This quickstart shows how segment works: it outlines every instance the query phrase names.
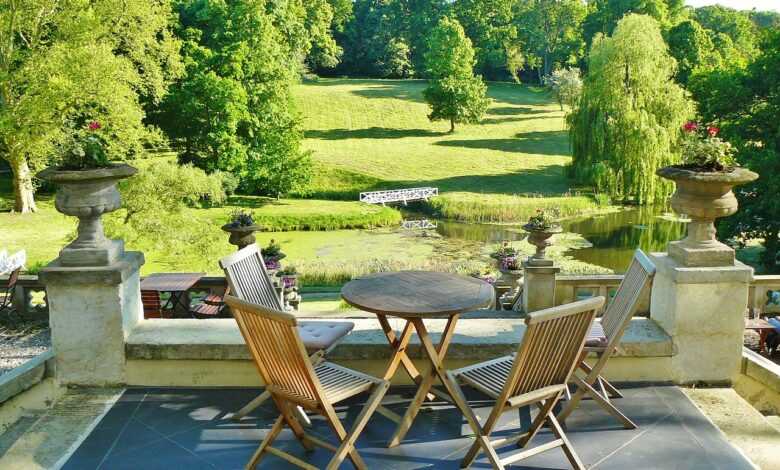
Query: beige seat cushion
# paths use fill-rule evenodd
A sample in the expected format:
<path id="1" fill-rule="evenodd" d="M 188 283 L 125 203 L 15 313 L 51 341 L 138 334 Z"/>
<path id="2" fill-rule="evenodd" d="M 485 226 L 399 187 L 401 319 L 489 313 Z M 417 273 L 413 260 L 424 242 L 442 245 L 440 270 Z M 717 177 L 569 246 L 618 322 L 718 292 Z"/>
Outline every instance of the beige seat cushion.
<path id="1" fill-rule="evenodd" d="M 337 343 L 338 341 L 351 332 L 354 327 L 354 323 L 345 321 L 330 322 L 326 321 L 298 321 L 298 328 L 301 339 L 310 354 L 317 351 L 327 349 Z"/>
<path id="2" fill-rule="evenodd" d="M 608 340 L 605 333 L 600 321 L 594 321 L 592 325 L 591 330 L 586 338 L 585 347 L 606 347 Z"/>

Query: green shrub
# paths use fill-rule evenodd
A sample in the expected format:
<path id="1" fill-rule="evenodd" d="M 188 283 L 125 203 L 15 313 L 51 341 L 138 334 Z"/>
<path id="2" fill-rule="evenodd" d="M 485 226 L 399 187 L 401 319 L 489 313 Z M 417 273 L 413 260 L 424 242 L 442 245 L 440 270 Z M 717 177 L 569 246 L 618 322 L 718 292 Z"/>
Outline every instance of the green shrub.
<path id="1" fill-rule="evenodd" d="M 561 218 L 580 215 L 595 211 L 599 208 L 600 204 L 595 203 L 590 197 L 576 195 L 557 197 L 494 195 L 487 197 L 481 197 L 477 194 L 455 193 L 450 193 L 432 199 L 424 206 L 428 212 L 443 218 L 474 223 L 524 223 L 530 217 L 536 214 L 537 209 L 548 210 L 558 209 Z"/>

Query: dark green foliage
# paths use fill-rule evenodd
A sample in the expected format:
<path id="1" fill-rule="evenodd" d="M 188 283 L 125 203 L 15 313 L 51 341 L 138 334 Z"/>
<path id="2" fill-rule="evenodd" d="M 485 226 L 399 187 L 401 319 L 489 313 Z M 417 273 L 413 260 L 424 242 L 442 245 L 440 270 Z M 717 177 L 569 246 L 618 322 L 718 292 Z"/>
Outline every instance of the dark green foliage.
<path id="1" fill-rule="evenodd" d="M 589 46 L 598 33 L 610 35 L 620 20 L 629 13 L 648 15 L 658 21 L 663 29 L 676 23 L 684 13 L 684 0 L 596 0 L 589 3 L 590 11 L 583 25 L 585 40 Z"/>
<path id="2" fill-rule="evenodd" d="M 694 12 L 694 18 L 706 29 L 710 31 L 715 45 L 728 62 L 743 65 L 753 57 L 757 51 L 757 43 L 758 39 L 756 26 L 751 22 L 749 11 L 739 11 L 717 5 L 698 8 Z"/>
<path id="3" fill-rule="evenodd" d="M 513 55 L 523 47 L 518 37 L 517 28 L 513 23 L 513 8 L 514 1 L 506 0 L 461 0 L 453 3 L 453 16 L 459 21 L 474 47 L 476 60 L 475 68 L 477 72 L 492 80 L 507 79 L 513 74 L 507 67 L 511 60 Z"/>
<path id="4" fill-rule="evenodd" d="M 583 55 L 584 45 L 582 26 L 587 10 L 585 4 L 578 0 L 539 0 L 531 2 L 521 3 L 516 8 L 516 24 L 530 63 L 535 63 L 538 71 L 538 77 L 540 82 L 544 76 L 550 75 L 555 67 L 570 65 L 575 65 Z"/>
<path id="5" fill-rule="evenodd" d="M 178 3 L 180 26 L 178 33 L 184 44 L 186 76 L 173 86 L 156 119 L 167 132 L 180 152 L 182 161 L 191 162 L 208 171 L 227 171 L 237 176 L 244 191 L 275 196 L 294 190 L 309 180 L 309 156 L 300 149 L 302 134 L 290 97 L 290 87 L 297 78 L 299 59 L 310 49 L 313 36 L 306 31 L 309 13 L 300 2 L 285 2 L 266 7 L 265 2 L 257 0 L 232 0 L 225 2 L 204 2 L 196 0 L 183 0 Z"/>
<path id="6" fill-rule="evenodd" d="M 339 43 L 344 50 L 341 63 L 336 70 L 339 74 L 388 78 L 403 78 L 424 74 L 424 62 L 423 55 L 426 49 L 425 38 L 428 31 L 434 26 L 445 10 L 446 1 L 442 0 L 356 0 L 353 5 L 353 15 L 336 36 Z M 320 69 L 324 74 L 329 71 Z"/>
<path id="7" fill-rule="evenodd" d="M 687 20 L 676 25 L 668 32 L 667 39 L 670 54 L 677 60 L 678 69 L 676 77 L 678 82 L 686 85 L 692 73 L 697 69 L 710 69 L 719 64 L 720 58 L 708 33 L 699 23 L 693 20 Z"/>
<path id="8" fill-rule="evenodd" d="M 490 101 L 486 96 L 487 87 L 479 76 L 473 75 L 474 52 L 470 42 L 459 23 L 455 20 L 444 17 L 431 33 L 429 40 L 429 49 L 425 56 L 428 74 L 433 78 L 423 93 L 425 99 L 431 108 L 429 120 L 450 120 L 450 132 L 454 132 L 456 123 L 477 123 L 484 114 Z"/>
<path id="9" fill-rule="evenodd" d="M 706 81 L 711 93 L 703 95 L 701 107 L 705 120 L 719 123 L 724 137 L 736 145 L 738 150 L 737 159 L 739 163 L 760 174 L 759 180 L 735 190 L 740 203 L 740 210 L 733 216 L 723 220 L 720 225 L 722 235 L 735 237 L 744 242 L 751 240 L 762 240 L 765 248 L 762 258 L 763 267 L 770 272 L 780 272 L 777 261 L 780 248 L 778 237 L 780 230 L 780 187 L 777 183 L 777 176 L 780 172 L 780 128 L 777 123 L 780 112 L 780 31 L 772 31 L 760 44 L 761 54 L 744 69 L 734 68 L 711 74 Z"/>

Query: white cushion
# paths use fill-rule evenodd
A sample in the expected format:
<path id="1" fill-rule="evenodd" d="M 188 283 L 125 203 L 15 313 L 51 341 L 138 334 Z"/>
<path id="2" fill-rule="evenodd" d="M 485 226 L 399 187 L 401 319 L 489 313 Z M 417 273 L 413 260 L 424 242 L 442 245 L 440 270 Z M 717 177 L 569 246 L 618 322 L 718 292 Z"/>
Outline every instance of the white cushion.
<path id="1" fill-rule="evenodd" d="M 345 321 L 330 322 L 324 321 L 298 321 L 298 328 L 302 342 L 310 354 L 317 351 L 327 349 L 332 346 L 345 336 L 351 332 L 354 327 L 354 323 Z"/>

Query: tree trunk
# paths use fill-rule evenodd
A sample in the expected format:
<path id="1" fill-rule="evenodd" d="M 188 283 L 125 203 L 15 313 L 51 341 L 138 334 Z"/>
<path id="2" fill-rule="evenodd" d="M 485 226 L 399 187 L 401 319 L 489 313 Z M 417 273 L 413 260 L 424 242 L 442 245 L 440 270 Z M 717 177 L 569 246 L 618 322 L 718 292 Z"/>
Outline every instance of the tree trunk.
<path id="1" fill-rule="evenodd" d="M 780 247 L 780 240 L 778 240 L 778 231 L 770 231 L 767 236 L 764 242 L 765 251 L 764 252 L 762 258 L 763 263 L 768 273 L 776 273 L 778 270 L 777 262 L 778 250 Z"/>
<path id="2" fill-rule="evenodd" d="M 37 212 L 37 207 L 34 198 L 34 190 L 32 182 L 32 176 L 26 161 L 23 157 L 11 159 L 11 167 L 13 174 L 13 181 L 15 201 L 14 208 L 14 212 L 24 213 Z"/>
<path id="3" fill-rule="evenodd" d="M 451 126 L 449 132 L 450 133 L 454 133 L 455 131 L 455 122 L 454 118 L 451 118 L 450 121 Z"/>

